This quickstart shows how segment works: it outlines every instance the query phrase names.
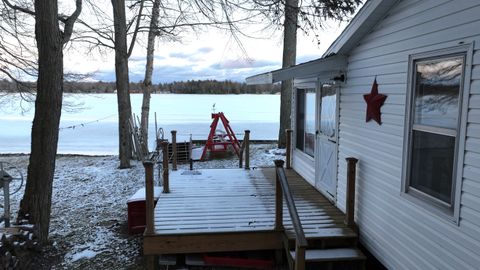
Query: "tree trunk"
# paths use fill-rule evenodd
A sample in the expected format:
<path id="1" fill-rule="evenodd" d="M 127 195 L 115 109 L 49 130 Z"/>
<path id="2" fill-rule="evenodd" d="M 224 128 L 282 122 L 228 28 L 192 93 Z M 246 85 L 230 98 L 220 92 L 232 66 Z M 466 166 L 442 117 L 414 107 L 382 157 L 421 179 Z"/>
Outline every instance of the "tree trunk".
<path id="1" fill-rule="evenodd" d="M 54 173 L 62 103 L 63 85 L 63 38 L 58 23 L 58 10 L 57 1 L 35 0 L 35 29 L 38 52 L 38 69 L 37 92 L 34 117 L 31 136 L 31 148 L 25 192 L 20 205 L 19 218 L 28 218 L 29 222 L 35 225 L 37 235 L 41 243 L 45 243 L 48 238 L 51 208 L 52 188 Z"/>
<path id="2" fill-rule="evenodd" d="M 115 39 L 115 65 L 116 79 L 117 97 L 119 121 L 119 152 L 120 164 L 119 168 L 129 168 L 132 155 L 131 142 L 131 136 L 129 130 L 129 126 L 128 122 L 132 114 L 129 91 L 128 51 L 127 44 L 127 33 L 125 9 L 125 0 L 111 0 L 113 8 Z"/>
<path id="3" fill-rule="evenodd" d="M 298 16 L 298 0 L 286 0 L 285 7 L 284 35 L 282 68 L 284 68 L 295 65 L 296 61 L 297 28 Z M 280 125 L 278 141 L 278 148 L 285 148 L 286 138 L 285 130 L 291 128 L 291 110 L 292 88 L 293 80 L 285 80 L 281 84 L 280 120 Z"/>
<path id="4" fill-rule="evenodd" d="M 144 143 L 148 145 L 148 128 L 150 105 L 150 97 L 152 90 L 152 81 L 153 67 L 154 57 L 155 41 L 158 25 L 158 21 L 160 4 L 160 0 L 155 0 L 153 6 L 149 32 L 148 36 L 146 65 L 145 76 L 143 83 L 143 98 L 142 102 L 141 123 L 140 128 L 142 136 Z"/>

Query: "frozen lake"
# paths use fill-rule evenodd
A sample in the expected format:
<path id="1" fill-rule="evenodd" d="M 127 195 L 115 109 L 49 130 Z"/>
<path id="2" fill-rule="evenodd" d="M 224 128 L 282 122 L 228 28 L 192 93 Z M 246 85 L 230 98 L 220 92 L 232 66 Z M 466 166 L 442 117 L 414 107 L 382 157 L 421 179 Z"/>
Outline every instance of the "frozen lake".
<path id="1" fill-rule="evenodd" d="M 243 131 L 247 129 L 251 130 L 251 139 L 276 139 L 278 135 L 280 95 L 208 95 L 172 94 L 153 94 L 151 102 L 150 125 L 150 148 L 154 147 L 155 128 L 154 123 L 154 113 L 157 112 L 157 124 L 164 129 L 166 138 L 170 138 L 170 131 L 175 129 L 178 133 L 178 141 L 187 141 L 192 134 L 193 139 L 206 139 L 208 135 L 213 103 L 217 112 L 224 112 L 238 138 L 243 138 Z M 66 94 L 64 98 L 64 108 L 61 119 L 58 152 L 65 154 L 118 154 L 118 118 L 116 98 L 116 94 Z M 19 96 L 15 94 L 2 97 L 0 101 L 0 153 L 29 153 L 30 147 L 31 124 L 33 120 L 34 108 L 33 103 L 21 102 Z M 131 94 L 132 112 L 139 116 L 141 108 L 142 94 Z"/>

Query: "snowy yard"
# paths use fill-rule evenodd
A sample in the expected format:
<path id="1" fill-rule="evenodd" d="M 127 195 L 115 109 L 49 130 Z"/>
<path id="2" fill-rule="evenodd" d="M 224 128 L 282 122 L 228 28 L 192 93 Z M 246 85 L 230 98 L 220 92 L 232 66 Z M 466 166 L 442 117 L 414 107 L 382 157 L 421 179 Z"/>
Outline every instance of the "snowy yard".
<path id="1" fill-rule="evenodd" d="M 141 235 L 129 235 L 127 231 L 127 200 L 138 189 L 144 186 L 144 170 L 142 164 L 134 161 L 131 169 L 120 170 L 116 168 L 119 164 L 116 156 L 66 156 L 57 157 L 56 170 L 53 191 L 52 214 L 50 229 L 50 238 L 53 244 L 45 248 L 35 261 L 35 268 L 40 269 L 143 269 L 143 258 L 141 254 Z M 276 145 L 270 144 L 251 145 L 251 167 L 273 166 L 273 159 L 284 159 L 284 151 L 275 149 Z M 233 156 L 225 159 L 194 163 L 194 168 L 238 168 L 238 159 Z M 0 161 L 7 161 L 19 167 L 25 175 L 28 163 L 28 155 L 9 155 L 0 157 Z M 23 191 L 14 194 L 12 212 L 17 210 Z M 188 169 L 188 164 L 181 164 L 178 169 Z"/>

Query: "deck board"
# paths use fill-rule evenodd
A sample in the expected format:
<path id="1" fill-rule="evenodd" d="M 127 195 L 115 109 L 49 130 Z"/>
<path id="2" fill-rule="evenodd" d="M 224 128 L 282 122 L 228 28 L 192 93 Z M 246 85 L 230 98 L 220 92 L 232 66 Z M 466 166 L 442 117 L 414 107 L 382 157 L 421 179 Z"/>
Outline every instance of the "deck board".
<path id="1" fill-rule="evenodd" d="M 234 169 L 211 169 L 199 170 L 197 174 L 192 174 L 188 172 L 176 171 L 170 174 L 170 193 L 160 195 L 154 214 L 155 234 L 160 236 L 184 235 L 217 233 L 262 232 L 273 230 L 274 225 L 275 201 L 275 172 L 274 168 L 263 168 L 254 170 Z M 352 233 L 344 225 L 344 214 L 335 207 L 322 195 L 293 170 L 285 170 L 307 239 L 317 237 L 333 235 L 339 232 Z M 287 236 L 293 236 L 293 227 L 284 203 L 284 224 Z"/>

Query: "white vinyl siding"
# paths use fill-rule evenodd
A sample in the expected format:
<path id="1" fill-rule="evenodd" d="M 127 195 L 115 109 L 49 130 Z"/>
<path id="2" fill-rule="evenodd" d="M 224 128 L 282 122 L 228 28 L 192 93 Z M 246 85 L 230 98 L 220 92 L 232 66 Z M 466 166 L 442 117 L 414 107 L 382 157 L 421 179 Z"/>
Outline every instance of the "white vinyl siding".
<path id="1" fill-rule="evenodd" d="M 346 156 L 359 158 L 357 172 L 356 220 L 359 226 L 361 242 L 389 269 L 476 269 L 480 263 L 480 15 L 480 0 L 404 0 L 399 2 L 349 54 L 348 61 L 347 80 L 340 93 L 339 155 L 337 205 L 340 209 L 345 210 Z M 466 137 L 459 141 L 464 142 L 463 161 L 463 178 L 461 184 L 459 225 L 452 224 L 401 196 L 403 165 L 402 167 L 409 57 L 410 55 L 454 47 L 459 44 L 474 44 L 473 59 L 467 60 L 468 75 L 472 80 L 465 91 L 469 92 L 468 106 L 464 107 L 466 118 Z M 369 92 L 376 75 L 379 86 L 379 92 L 388 96 L 382 110 L 382 126 L 374 122 L 365 123 L 365 102 L 362 95 Z"/>
<path id="2" fill-rule="evenodd" d="M 296 149 L 293 151 L 292 160 L 292 168 L 302 176 L 308 182 L 313 186 L 315 186 L 315 160 L 311 157 L 302 152 L 302 151 Z"/>

